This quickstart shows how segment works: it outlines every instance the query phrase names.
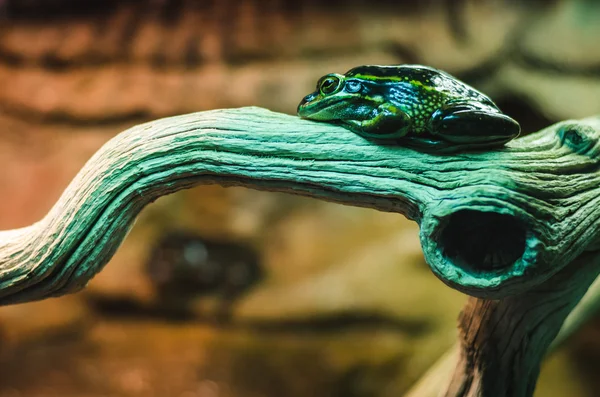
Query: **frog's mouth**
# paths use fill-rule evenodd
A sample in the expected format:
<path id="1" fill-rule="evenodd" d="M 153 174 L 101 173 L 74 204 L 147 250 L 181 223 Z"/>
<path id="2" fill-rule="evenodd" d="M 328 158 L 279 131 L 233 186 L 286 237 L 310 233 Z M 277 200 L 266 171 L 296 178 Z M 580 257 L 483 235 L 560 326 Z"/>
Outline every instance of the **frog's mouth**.
<path id="1" fill-rule="evenodd" d="M 355 106 L 349 106 L 342 96 L 336 96 L 335 98 L 325 97 L 317 93 L 313 93 L 306 96 L 299 105 L 297 112 L 300 117 L 312 120 L 319 121 L 338 122 L 349 119 L 356 120 L 364 119 L 366 115 L 359 113 Z"/>
<path id="2" fill-rule="evenodd" d="M 300 117 L 320 121 L 329 121 L 342 119 L 345 112 L 349 111 L 347 103 L 344 102 L 344 98 L 338 95 L 329 97 L 325 97 L 318 92 L 313 92 L 303 98 L 298 107 L 297 112 Z"/>
<path id="3" fill-rule="evenodd" d="M 328 104 L 323 101 L 319 101 L 319 92 L 314 92 L 304 97 L 298 106 L 297 113 L 300 117 L 305 118 L 316 120 L 322 120 L 326 119 L 323 114 L 320 113 L 328 108 Z"/>

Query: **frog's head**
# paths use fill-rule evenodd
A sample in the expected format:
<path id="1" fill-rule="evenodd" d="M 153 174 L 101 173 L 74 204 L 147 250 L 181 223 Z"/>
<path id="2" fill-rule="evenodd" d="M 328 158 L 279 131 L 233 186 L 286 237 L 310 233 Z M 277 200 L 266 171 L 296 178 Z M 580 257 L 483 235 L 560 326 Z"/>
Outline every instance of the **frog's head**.
<path id="1" fill-rule="evenodd" d="M 298 107 L 298 115 L 303 118 L 322 121 L 344 122 L 346 120 L 364 120 L 370 117 L 372 111 L 380 105 L 383 100 L 380 96 L 372 96 L 368 95 L 368 88 L 360 79 L 339 74 L 333 73 L 324 76 L 320 78 L 317 84 L 316 91 L 304 97 Z"/>

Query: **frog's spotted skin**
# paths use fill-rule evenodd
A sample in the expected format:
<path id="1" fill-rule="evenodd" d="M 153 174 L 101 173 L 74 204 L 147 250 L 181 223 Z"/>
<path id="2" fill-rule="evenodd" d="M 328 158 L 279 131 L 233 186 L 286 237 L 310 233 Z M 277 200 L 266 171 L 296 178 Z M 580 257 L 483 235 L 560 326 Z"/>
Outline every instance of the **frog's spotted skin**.
<path id="1" fill-rule="evenodd" d="M 344 75 L 336 74 L 327 75 L 319 80 L 317 91 L 305 97 L 298 108 L 299 115 L 305 118 L 338 123 L 359 134 L 369 138 L 388 139 L 405 138 L 423 143 L 434 143 L 445 142 L 454 144 L 483 145 L 490 146 L 502 144 L 519 135 L 520 128 L 517 122 L 502 113 L 490 98 L 446 73 L 429 67 L 417 65 L 383 66 L 368 65 L 353 68 Z"/>

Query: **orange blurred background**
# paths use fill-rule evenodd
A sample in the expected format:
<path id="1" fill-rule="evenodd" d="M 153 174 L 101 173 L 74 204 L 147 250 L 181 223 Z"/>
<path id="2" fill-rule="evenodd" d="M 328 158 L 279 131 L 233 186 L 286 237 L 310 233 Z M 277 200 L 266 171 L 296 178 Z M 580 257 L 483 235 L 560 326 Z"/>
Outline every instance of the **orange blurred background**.
<path id="1" fill-rule="evenodd" d="M 165 197 L 148 207 L 110 264 L 80 293 L 46 301 L 0 308 L 0 397 L 102 396 L 383 397 L 401 395 L 456 341 L 455 321 L 466 297 L 440 283 L 430 272 L 421 254 L 416 225 L 397 215 L 349 207 L 287 195 L 205 185 Z M 560 120 L 597 115 L 600 108 L 600 5 L 593 1 L 506 1 L 276 0 L 149 1 L 0 0 L 0 230 L 24 227 L 42 218 L 85 162 L 104 142 L 132 125 L 164 116 L 225 107 L 260 106 L 293 115 L 300 99 L 312 90 L 319 76 L 364 64 L 420 63 L 443 69 L 490 95 L 504 111 L 518 120 L 527 134 Z M 595 396 L 600 388 L 600 320 L 587 326 L 544 365 L 537 396 Z"/>

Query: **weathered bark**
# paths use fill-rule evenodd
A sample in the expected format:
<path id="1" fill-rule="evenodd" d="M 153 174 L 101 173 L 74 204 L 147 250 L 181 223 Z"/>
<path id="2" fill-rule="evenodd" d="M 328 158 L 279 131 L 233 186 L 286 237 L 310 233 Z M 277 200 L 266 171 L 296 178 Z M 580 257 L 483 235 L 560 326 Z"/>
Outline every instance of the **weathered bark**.
<path id="1" fill-rule="evenodd" d="M 461 344 L 456 344 L 433 365 L 410 390 L 404 397 L 438 397 L 451 381 L 456 382 L 455 372 L 459 364 Z M 568 316 L 564 322 L 557 336 L 552 342 L 548 350 L 551 352 L 559 347 L 583 326 L 586 322 L 600 311 L 600 278 L 597 277 L 583 298 Z M 598 252 L 586 254 L 586 260 L 592 261 L 598 261 Z M 592 275 L 584 274 L 592 279 Z M 463 360 L 460 364 L 464 364 Z"/>
<path id="2" fill-rule="evenodd" d="M 30 227 L 0 233 L 0 302 L 4 304 L 47 298 L 79 290 L 109 261 L 142 208 L 160 196 L 207 182 L 300 194 L 343 203 L 402 213 L 421 224 L 421 241 L 426 259 L 434 273 L 448 285 L 476 297 L 464 311 L 462 361 L 446 395 L 524 396 L 531 395 L 542 356 L 564 319 L 597 275 L 600 264 L 583 253 L 598 248 L 599 196 L 597 190 L 600 180 L 598 169 L 600 118 L 564 122 L 510 143 L 505 148 L 482 152 L 445 154 L 420 152 L 399 146 L 380 146 L 337 126 L 315 123 L 255 108 L 198 113 L 159 120 L 131 128 L 110 141 L 91 158 L 46 217 Z"/>
<path id="3" fill-rule="evenodd" d="M 529 396 L 533 394 L 540 369 L 540 364 L 549 346 L 559 331 L 566 317 L 581 298 L 600 271 L 600 255 L 593 253 L 582 256 L 542 285 L 524 293 L 499 300 L 487 300 L 470 297 L 460 319 L 460 352 L 458 362 L 444 396 Z"/>

